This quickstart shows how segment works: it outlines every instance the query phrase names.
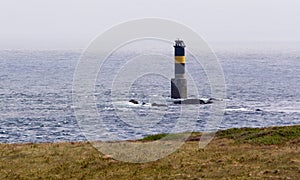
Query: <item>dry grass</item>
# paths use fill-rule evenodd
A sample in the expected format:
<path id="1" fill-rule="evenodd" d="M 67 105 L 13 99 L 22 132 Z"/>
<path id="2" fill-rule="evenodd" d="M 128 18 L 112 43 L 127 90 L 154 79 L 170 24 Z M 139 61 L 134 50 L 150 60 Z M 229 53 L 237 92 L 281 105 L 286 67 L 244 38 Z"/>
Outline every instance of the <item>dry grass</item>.
<path id="1" fill-rule="evenodd" d="M 300 179 L 300 137 L 298 133 L 300 126 L 276 128 L 231 130 L 219 132 L 216 138 L 204 149 L 198 149 L 198 141 L 189 141 L 174 153 L 158 161 L 141 164 L 135 164 L 120 162 L 100 153 L 89 144 L 85 142 L 67 143 L 19 144 L 0 144 L 0 179 L 109 179 L 200 179 L 204 178 L 213 179 L 287 179 Z M 272 143 L 262 143 L 265 138 L 267 142 L 273 142 L 271 136 L 278 139 Z M 199 134 L 193 134 L 194 140 Z M 287 138 L 285 133 L 291 135 Z M 282 138 L 278 136 L 282 133 Z M 142 141 L 138 143 L 146 143 Z"/>

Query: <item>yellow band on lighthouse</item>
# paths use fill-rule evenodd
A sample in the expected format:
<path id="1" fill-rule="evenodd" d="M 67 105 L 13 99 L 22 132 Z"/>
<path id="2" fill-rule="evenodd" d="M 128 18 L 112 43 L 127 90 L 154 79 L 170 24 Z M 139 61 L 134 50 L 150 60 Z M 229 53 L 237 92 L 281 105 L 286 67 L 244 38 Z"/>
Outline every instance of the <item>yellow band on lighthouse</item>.
<path id="1" fill-rule="evenodd" d="M 175 56 L 175 63 L 185 63 L 185 56 Z"/>

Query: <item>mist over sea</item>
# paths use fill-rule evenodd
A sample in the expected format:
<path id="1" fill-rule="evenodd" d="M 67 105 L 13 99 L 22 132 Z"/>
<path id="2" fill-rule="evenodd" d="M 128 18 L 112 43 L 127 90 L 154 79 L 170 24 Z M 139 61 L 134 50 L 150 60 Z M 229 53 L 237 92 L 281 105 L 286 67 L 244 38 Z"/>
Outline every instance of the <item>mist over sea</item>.
<path id="1" fill-rule="evenodd" d="M 72 90 L 73 76 L 81 51 L 45 50 L 0 50 L 0 143 L 38 142 L 81 141 L 86 139 L 76 121 L 72 99 Z M 226 102 L 226 107 L 222 122 L 214 129 L 223 129 L 239 127 L 256 127 L 279 126 L 300 124 L 300 51 L 296 51 L 295 45 L 290 49 L 286 47 L 273 49 L 255 48 L 242 48 L 238 46 L 230 49 L 220 48 L 215 50 L 217 56 L 223 69 L 226 83 L 226 94 L 227 98 L 222 100 Z M 162 100 L 157 96 L 169 98 L 170 80 L 154 74 L 138 78 L 132 86 L 129 96 L 124 94 L 124 98 L 117 102 L 123 107 L 118 109 L 123 115 L 129 112 L 134 112 L 136 116 L 145 119 L 158 115 L 162 119 L 158 119 L 154 122 L 140 122 L 135 125 L 122 121 L 111 103 L 111 90 L 109 86 L 118 70 L 118 64 L 125 57 L 129 57 L 136 52 L 128 51 L 121 51 L 110 55 L 104 70 L 99 74 L 95 88 L 95 96 L 99 113 L 99 118 L 105 119 L 106 127 L 110 133 L 97 136 L 98 140 L 120 140 L 141 138 L 149 134 L 164 133 L 169 132 L 173 128 L 179 113 L 180 106 L 171 105 L 163 108 L 144 106 L 133 106 L 126 102 L 132 98 L 147 103 Z M 188 60 L 193 58 L 188 52 L 187 57 L 187 70 L 193 74 L 201 97 L 211 97 L 209 83 L 203 69 L 193 61 Z M 204 131 L 207 123 L 211 105 L 200 105 L 199 110 L 199 116 L 195 118 L 193 131 Z M 173 55 L 171 49 L 167 54 Z M 180 132 L 180 126 L 176 131 Z"/>

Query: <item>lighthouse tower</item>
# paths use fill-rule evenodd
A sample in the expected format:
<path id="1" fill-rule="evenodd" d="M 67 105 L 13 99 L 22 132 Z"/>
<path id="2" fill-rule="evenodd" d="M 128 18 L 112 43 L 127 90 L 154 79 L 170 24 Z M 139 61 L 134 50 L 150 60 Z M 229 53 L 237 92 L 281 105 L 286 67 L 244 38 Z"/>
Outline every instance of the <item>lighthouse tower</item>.
<path id="1" fill-rule="evenodd" d="M 187 97 L 187 81 L 185 75 L 185 45 L 183 41 L 178 39 L 177 41 L 176 39 L 174 46 L 175 56 L 174 61 L 175 59 L 175 78 L 172 78 L 171 81 L 171 98 L 176 99 L 186 99 Z"/>

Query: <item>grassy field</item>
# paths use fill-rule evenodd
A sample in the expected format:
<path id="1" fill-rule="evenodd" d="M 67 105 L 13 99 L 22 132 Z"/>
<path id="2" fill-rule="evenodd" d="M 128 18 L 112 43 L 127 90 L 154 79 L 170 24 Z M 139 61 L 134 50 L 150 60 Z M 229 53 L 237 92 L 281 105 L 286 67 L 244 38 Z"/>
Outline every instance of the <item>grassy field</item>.
<path id="1" fill-rule="evenodd" d="M 199 143 L 197 140 L 201 133 L 194 133 L 184 145 L 174 153 L 158 161 L 141 164 L 135 164 L 116 161 L 109 156 L 100 153 L 87 142 L 46 143 L 38 144 L 0 144 L 0 179 L 106 179 L 206 179 L 269 179 L 300 179 L 300 126 L 292 126 L 288 127 L 278 127 L 258 129 L 254 128 L 231 129 L 223 131 L 219 131 L 212 142 L 204 149 L 198 149 Z M 145 141 L 150 141 L 159 139 L 166 136 L 162 134 L 147 137 L 135 143 L 145 143 Z"/>

